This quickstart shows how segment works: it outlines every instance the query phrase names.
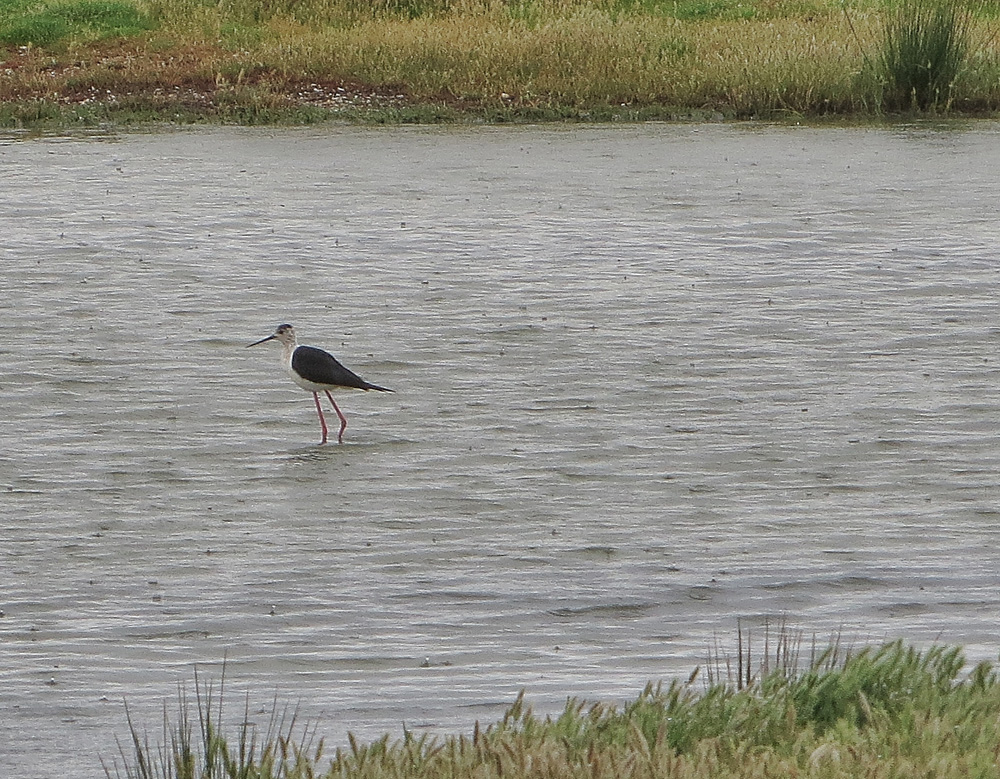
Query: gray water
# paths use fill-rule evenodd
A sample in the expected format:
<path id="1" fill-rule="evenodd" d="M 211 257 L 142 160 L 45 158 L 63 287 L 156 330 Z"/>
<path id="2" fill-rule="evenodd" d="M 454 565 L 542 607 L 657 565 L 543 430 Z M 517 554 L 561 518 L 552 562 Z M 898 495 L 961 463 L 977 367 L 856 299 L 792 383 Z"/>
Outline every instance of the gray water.
<path id="1" fill-rule="evenodd" d="M 0 458 L 0 776 L 97 778 L 127 732 L 122 698 L 155 743 L 163 707 L 198 674 L 217 681 L 225 657 L 227 696 L 238 720 L 246 693 L 262 726 L 273 703 L 295 705 L 331 746 L 392 731 L 465 732 L 498 716 L 522 688 L 538 712 L 558 711 L 567 695 L 621 703 L 651 680 L 685 677 L 716 647 L 734 648 L 736 627 L 784 620 L 809 638 L 963 644 L 972 658 L 996 658 L 1000 609 L 998 287 L 1000 126 L 957 130 L 664 126 L 490 129 L 201 130 L 160 134 L 0 142 L 0 304 L 2 308 Z M 284 376 L 274 343 L 244 349 L 285 321 L 368 379 L 398 392 L 340 395 L 349 424 L 343 444 L 322 445 L 312 398 Z"/>

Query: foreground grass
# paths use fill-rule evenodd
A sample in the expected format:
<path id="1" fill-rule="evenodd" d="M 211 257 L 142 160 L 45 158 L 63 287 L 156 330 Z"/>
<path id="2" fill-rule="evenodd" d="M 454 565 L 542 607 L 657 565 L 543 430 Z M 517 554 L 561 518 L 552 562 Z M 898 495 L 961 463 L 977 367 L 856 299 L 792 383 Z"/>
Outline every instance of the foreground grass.
<path id="1" fill-rule="evenodd" d="M 1000 60 L 995 7 L 949 0 L 364 0 L 0 0 L 0 127 L 161 121 L 301 124 L 336 119 L 373 122 L 496 121 L 822 117 L 881 115 L 888 111 L 929 111 L 981 115 L 1000 111 Z M 899 22 L 944 1 L 961 35 L 943 38 L 946 62 L 917 100 L 904 74 L 909 61 L 895 62 L 885 51 L 892 34 L 905 61 L 914 50 Z M 911 81 L 925 78 L 927 49 L 917 47 Z"/>
<path id="2" fill-rule="evenodd" d="M 620 779 L 635 777 L 937 777 L 1000 777 L 1000 680 L 987 662 L 962 675 L 964 660 L 958 648 L 935 647 L 924 652 L 898 642 L 846 653 L 836 643 L 802 665 L 796 651 L 790 654 L 787 636 L 777 644 L 774 660 L 752 674 L 749 652 L 725 676 L 705 685 L 696 682 L 697 670 L 686 683 L 647 687 L 637 699 L 620 708 L 571 700 L 558 717 L 537 718 L 519 698 L 501 721 L 468 735 L 433 738 L 406 733 L 394 742 L 387 736 L 370 744 L 351 743 L 327 759 L 315 731 L 297 728 L 293 716 L 273 716 L 263 736 L 246 720 L 228 741 L 221 729 L 222 695 L 212 697 L 210 686 L 199 686 L 196 714 L 182 697 L 179 722 L 165 724 L 164 745 L 153 749 L 132 722 L 131 758 L 123 748 L 122 765 L 106 769 L 108 776 L 216 779 L 246 777 L 301 779 L 307 777 L 394 779 L 452 777 L 582 777 Z M 197 736 L 190 717 L 197 716 Z"/>

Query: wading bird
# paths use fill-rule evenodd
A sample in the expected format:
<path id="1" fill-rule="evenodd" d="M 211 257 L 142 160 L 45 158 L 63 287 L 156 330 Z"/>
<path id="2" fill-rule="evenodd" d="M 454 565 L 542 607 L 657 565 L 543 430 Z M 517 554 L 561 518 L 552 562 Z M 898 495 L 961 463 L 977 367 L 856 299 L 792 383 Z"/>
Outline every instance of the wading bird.
<path id="1" fill-rule="evenodd" d="M 294 328 L 289 324 L 281 324 L 273 334 L 251 344 L 247 348 L 273 340 L 280 342 L 283 347 L 283 363 L 293 381 L 299 386 L 313 394 L 322 429 L 322 444 L 327 443 L 328 431 L 318 394 L 321 390 L 327 395 L 341 422 L 337 443 L 342 443 L 343 434 L 347 426 L 347 420 L 334 400 L 330 390 L 356 389 L 367 391 L 393 392 L 393 390 L 367 382 L 345 367 L 326 351 L 315 347 L 297 344 Z"/>

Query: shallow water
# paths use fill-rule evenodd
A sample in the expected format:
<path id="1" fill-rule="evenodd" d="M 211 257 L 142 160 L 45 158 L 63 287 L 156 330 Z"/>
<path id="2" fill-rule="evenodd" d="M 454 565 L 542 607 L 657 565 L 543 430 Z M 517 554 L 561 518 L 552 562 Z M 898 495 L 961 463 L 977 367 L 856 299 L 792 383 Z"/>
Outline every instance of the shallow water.
<path id="1" fill-rule="evenodd" d="M 855 643 L 893 638 L 965 644 L 971 658 L 996 658 L 999 573 L 998 284 L 1000 126 L 963 131 L 650 126 L 589 128 L 252 130 L 216 129 L 113 138 L 0 142 L 2 360 L 0 606 L 0 776 L 98 778 L 126 732 L 122 697 L 155 742 L 163 704 L 198 673 L 216 680 L 224 657 L 232 713 L 240 716 L 246 691 L 262 726 L 275 694 L 316 724 L 330 746 L 407 727 L 454 733 L 495 718 L 523 687 L 538 711 L 557 711 L 567 695 L 621 702 L 652 679 L 685 677 L 715 645 L 734 646 L 736 626 L 783 619 L 823 641 L 836 630 Z M 312 399 L 284 376 L 274 344 L 244 349 L 283 321 L 369 379 L 398 391 L 340 396 L 349 424 L 343 445 L 321 445 Z"/>

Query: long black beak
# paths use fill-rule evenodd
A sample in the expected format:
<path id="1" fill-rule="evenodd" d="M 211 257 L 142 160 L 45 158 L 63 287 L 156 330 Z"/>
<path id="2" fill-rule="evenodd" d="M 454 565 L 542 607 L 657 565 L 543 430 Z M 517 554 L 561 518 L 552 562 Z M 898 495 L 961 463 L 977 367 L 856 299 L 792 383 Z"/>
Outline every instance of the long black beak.
<path id="1" fill-rule="evenodd" d="M 260 340 L 250 344 L 245 348 L 248 348 L 269 341 L 276 338 L 276 335 L 272 334 L 272 335 L 266 337 Z"/>

